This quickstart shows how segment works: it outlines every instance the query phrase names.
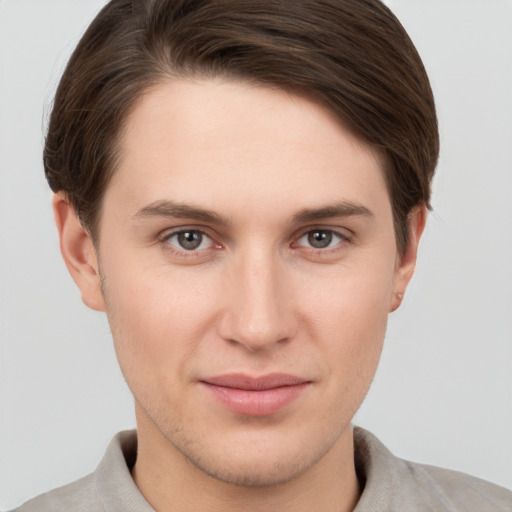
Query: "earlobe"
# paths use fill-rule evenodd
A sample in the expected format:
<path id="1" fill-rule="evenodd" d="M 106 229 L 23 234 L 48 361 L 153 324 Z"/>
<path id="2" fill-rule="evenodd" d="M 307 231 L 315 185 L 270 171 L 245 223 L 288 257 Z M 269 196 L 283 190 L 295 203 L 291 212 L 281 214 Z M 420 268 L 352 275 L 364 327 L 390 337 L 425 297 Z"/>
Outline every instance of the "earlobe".
<path id="1" fill-rule="evenodd" d="M 426 206 L 418 206 L 413 209 L 408 216 L 409 224 L 409 236 L 407 246 L 404 252 L 398 255 L 395 270 L 393 284 L 393 294 L 390 305 L 390 312 L 395 311 L 400 305 L 402 301 L 407 287 L 414 273 L 417 257 L 419 244 L 426 222 Z"/>
<path id="2" fill-rule="evenodd" d="M 52 202 L 55 220 L 59 234 L 61 254 L 72 277 L 81 292 L 83 302 L 92 309 L 99 311 L 105 311 L 105 305 L 101 288 L 101 283 L 96 250 L 89 234 L 81 224 L 72 206 L 64 193 L 59 192 L 54 195 Z"/>

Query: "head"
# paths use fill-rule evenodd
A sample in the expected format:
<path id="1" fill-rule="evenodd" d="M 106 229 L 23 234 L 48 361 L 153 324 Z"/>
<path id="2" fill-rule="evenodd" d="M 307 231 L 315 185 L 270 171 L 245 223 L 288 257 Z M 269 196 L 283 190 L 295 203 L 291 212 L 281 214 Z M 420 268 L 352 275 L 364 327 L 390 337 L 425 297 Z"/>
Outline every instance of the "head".
<path id="1" fill-rule="evenodd" d="M 49 184 L 57 194 L 54 203 L 64 257 L 87 305 L 108 312 L 120 365 L 137 403 L 139 430 L 185 458 L 207 474 L 230 483 L 264 485 L 290 479 L 318 463 L 336 446 L 349 450 L 348 424 L 370 385 L 380 354 L 388 313 L 397 308 L 411 276 L 430 198 L 430 184 L 438 154 L 437 122 L 429 82 L 417 52 L 396 18 L 378 0 L 284 1 L 115 0 L 108 3 L 88 29 L 71 58 L 58 89 L 48 131 L 44 160 Z M 284 395 L 254 398 L 228 389 L 262 384 L 266 386 L 286 387 Z"/>

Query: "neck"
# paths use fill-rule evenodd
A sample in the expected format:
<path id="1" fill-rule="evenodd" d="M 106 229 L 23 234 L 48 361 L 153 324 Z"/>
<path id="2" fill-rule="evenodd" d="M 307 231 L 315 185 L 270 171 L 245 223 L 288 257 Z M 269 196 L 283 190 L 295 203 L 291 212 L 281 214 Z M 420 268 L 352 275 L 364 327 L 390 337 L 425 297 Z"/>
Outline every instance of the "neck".
<path id="1" fill-rule="evenodd" d="M 360 494 L 354 463 L 352 428 L 349 426 L 328 452 L 317 462 L 292 480 L 277 485 L 254 487 L 237 485 L 224 482 L 210 476 L 195 466 L 162 435 L 148 418 L 138 417 L 138 450 L 137 461 L 132 471 L 132 475 L 136 484 L 148 502 L 156 512 L 169 512 L 173 511 L 188 512 L 200 510 L 207 512 L 227 512 L 243 510 L 249 512 L 258 512 L 279 510 L 283 512 L 291 511 L 296 512 L 319 510 L 326 512 L 348 512 L 354 510 Z"/>

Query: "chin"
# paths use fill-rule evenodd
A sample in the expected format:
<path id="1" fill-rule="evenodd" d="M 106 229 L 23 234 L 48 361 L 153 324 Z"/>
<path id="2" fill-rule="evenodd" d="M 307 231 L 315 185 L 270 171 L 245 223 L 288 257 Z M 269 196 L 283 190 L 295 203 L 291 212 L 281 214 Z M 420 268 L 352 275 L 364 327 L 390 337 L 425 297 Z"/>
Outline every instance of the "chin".
<path id="1" fill-rule="evenodd" d="M 189 461 L 204 473 L 217 480 L 232 485 L 243 487 L 271 487 L 286 483 L 297 478 L 317 462 L 302 456 L 291 459 L 283 460 L 283 457 L 271 457 L 266 454 L 261 454 L 257 457 L 252 457 L 237 460 L 233 457 L 228 460 L 209 460 L 203 459 L 195 460 L 188 456 Z M 266 456 L 264 461 L 261 455 Z"/>
<path id="2" fill-rule="evenodd" d="M 224 483 L 244 487 L 266 487 L 277 486 L 291 481 L 301 476 L 318 463 L 332 448 L 336 441 L 335 437 L 328 443 L 312 443 L 307 441 L 309 436 L 293 436 L 280 434 L 276 435 L 265 435 L 262 430 L 255 435 L 232 435 L 227 439 L 212 439 L 193 442 L 184 442 L 172 443 L 195 468 L 215 479 Z"/>

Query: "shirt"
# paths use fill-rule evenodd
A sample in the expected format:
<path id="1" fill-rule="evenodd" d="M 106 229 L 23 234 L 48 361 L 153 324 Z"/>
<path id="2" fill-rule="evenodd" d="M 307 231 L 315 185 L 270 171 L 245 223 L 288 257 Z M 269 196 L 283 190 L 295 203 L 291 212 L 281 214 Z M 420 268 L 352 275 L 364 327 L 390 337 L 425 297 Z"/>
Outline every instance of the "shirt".
<path id="1" fill-rule="evenodd" d="M 362 493 L 354 512 L 512 512 L 512 492 L 506 489 L 477 478 L 458 472 L 410 462 L 396 457 L 374 436 L 366 430 L 356 427 L 354 431 L 355 465 L 362 488 Z M 130 471 L 136 460 L 137 442 L 136 431 L 125 431 L 116 435 L 111 442 L 104 457 L 95 472 L 75 482 L 39 496 L 29 501 L 13 512 L 155 512 L 142 495 L 132 479 Z"/>

